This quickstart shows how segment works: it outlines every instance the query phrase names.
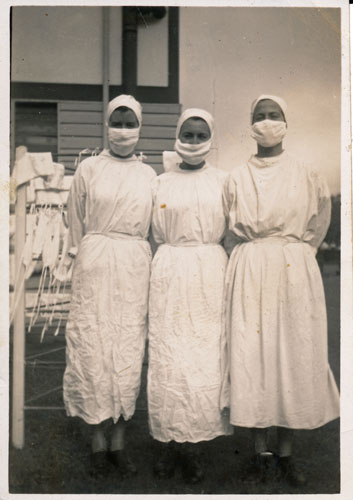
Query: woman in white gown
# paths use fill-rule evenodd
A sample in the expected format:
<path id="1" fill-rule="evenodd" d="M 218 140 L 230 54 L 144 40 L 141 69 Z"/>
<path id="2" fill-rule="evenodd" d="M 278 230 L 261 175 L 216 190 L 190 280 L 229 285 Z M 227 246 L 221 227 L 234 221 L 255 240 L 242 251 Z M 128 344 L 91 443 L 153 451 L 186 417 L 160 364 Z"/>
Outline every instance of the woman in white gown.
<path id="1" fill-rule="evenodd" d="M 323 425 L 339 416 L 339 398 L 336 384 L 328 363 L 326 306 L 322 280 L 315 255 L 327 231 L 330 219 L 330 196 L 326 183 L 314 170 L 283 150 L 282 141 L 287 129 L 285 114 L 286 106 L 283 100 L 275 96 L 260 96 L 252 105 L 252 135 L 258 145 L 258 151 L 247 163 L 232 171 L 232 190 L 234 199 L 230 215 L 230 229 L 234 234 L 237 242 L 231 254 L 226 276 L 227 326 L 229 337 L 231 391 L 230 396 L 230 420 L 233 425 L 254 428 L 255 454 L 248 474 L 255 480 L 264 478 L 268 453 L 266 428 L 277 425 L 278 451 L 276 457 L 277 471 L 294 484 L 305 483 L 304 475 L 296 469 L 291 458 L 292 429 L 313 429 Z"/>
<path id="2" fill-rule="evenodd" d="M 165 451 L 153 469 L 159 477 L 170 477 L 174 471 L 177 454 L 181 452 L 184 477 L 187 481 L 196 482 L 202 480 L 203 472 L 195 447 L 191 443 L 209 440 L 231 432 L 228 420 L 220 412 L 222 321 L 222 298 L 227 260 L 227 254 L 220 244 L 225 232 L 228 206 L 227 191 L 228 174 L 224 171 L 211 167 L 205 159 L 210 150 L 213 133 L 213 119 L 208 112 L 197 109 L 188 109 L 180 116 L 177 129 L 176 153 L 171 153 L 173 168 L 155 179 L 153 186 L 154 205 L 152 223 L 153 236 L 159 246 L 152 264 L 149 309 L 149 349 L 148 394 L 149 423 L 152 436 L 161 443 L 175 443 L 171 446 L 165 445 Z"/>
<path id="3" fill-rule="evenodd" d="M 92 462 L 95 472 L 105 468 L 107 445 L 102 422 L 113 418 L 114 425 L 112 431 L 109 456 L 122 472 L 135 472 L 136 468 L 124 450 L 125 422 L 133 416 L 139 390 L 147 327 L 147 315 L 151 254 L 150 246 L 146 239 L 149 231 L 152 212 L 152 198 L 151 183 L 156 174 L 152 168 L 138 160 L 133 151 L 138 141 L 142 118 L 142 106 L 131 96 L 121 95 L 109 102 L 107 111 L 109 150 L 104 150 L 100 155 L 86 159 L 78 167 L 73 179 L 68 202 L 68 217 L 72 247 L 69 254 L 75 257 L 72 284 L 72 299 L 66 331 L 66 353 L 67 365 L 64 376 L 64 400 L 68 416 L 78 416 L 93 427 L 92 448 Z"/>

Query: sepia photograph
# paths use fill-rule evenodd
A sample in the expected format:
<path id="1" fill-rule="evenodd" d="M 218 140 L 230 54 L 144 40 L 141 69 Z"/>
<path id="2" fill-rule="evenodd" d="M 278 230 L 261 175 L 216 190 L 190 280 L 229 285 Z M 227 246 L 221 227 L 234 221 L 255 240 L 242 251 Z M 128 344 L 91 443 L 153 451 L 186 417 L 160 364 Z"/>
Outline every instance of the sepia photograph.
<path id="1" fill-rule="evenodd" d="M 7 13 L 9 59 L 6 80 L 8 119 L 4 180 L 8 175 L 6 229 L 1 243 L 6 271 L 3 320 L 8 326 L 1 343 L 7 348 L 2 360 L 5 374 L 2 440 L 7 450 L 2 456 L 9 495 L 138 495 L 317 495 L 347 496 L 348 446 L 352 441 L 351 385 L 352 325 L 351 316 L 352 284 L 349 39 L 349 3 L 344 1 L 312 1 L 152 2 L 27 2 L 8 2 Z"/>

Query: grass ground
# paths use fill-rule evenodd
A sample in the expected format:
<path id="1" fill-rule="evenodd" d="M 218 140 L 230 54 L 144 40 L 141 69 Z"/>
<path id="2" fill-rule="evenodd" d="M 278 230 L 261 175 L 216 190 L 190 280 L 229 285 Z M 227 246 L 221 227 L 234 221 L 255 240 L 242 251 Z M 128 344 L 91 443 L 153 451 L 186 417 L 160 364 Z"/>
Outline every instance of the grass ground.
<path id="1" fill-rule="evenodd" d="M 66 418 L 64 411 L 26 411 L 26 424 L 25 428 L 26 442 L 23 450 L 9 449 L 9 492 L 14 493 L 52 493 L 159 494 L 248 494 L 322 493 L 331 494 L 340 492 L 339 421 L 335 421 L 313 431 L 297 431 L 295 454 L 307 475 L 308 483 L 305 487 L 295 489 L 282 482 L 273 481 L 255 486 L 248 486 L 240 481 L 240 471 L 252 454 L 250 431 L 244 428 L 235 428 L 233 437 L 220 437 L 211 442 L 200 443 L 201 454 L 207 473 L 203 482 L 193 486 L 184 485 L 179 469 L 172 479 L 156 480 L 152 473 L 152 464 L 159 451 L 149 434 L 147 422 L 145 385 L 146 381 L 146 369 L 145 365 L 141 391 L 136 412 L 128 427 L 128 439 L 139 473 L 132 479 L 122 478 L 118 471 L 107 465 L 106 475 L 98 480 L 88 475 L 90 447 L 86 424 L 75 418 Z M 325 265 L 324 280 L 327 301 L 329 334 L 329 360 L 337 382 L 339 381 L 340 338 L 339 301 L 339 278 L 336 265 Z M 26 369 L 26 398 L 31 397 L 52 387 L 61 386 L 62 368 L 46 369 L 33 365 Z M 27 355 L 45 349 L 64 346 L 64 336 L 52 337 L 49 332 L 44 343 L 40 345 L 38 335 L 27 336 Z M 61 391 L 59 391 L 33 404 L 62 405 Z M 64 360 L 64 350 L 51 355 L 51 360 Z"/>

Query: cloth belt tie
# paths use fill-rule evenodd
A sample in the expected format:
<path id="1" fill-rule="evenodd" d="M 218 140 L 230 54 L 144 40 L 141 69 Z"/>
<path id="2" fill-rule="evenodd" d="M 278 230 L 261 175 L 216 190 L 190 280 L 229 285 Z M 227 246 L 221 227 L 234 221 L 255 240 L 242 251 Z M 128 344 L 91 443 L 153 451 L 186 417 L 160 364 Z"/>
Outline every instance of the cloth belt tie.
<path id="1" fill-rule="evenodd" d="M 119 240 L 135 240 L 146 241 L 146 238 L 141 237 L 120 232 L 108 231 L 108 232 L 88 231 L 85 236 L 92 235 L 99 235 L 107 237 L 112 239 Z"/>
<path id="2" fill-rule="evenodd" d="M 186 242 L 182 243 L 174 243 L 176 244 L 170 243 L 165 243 L 161 244 L 164 245 L 174 247 L 192 247 L 211 246 L 220 246 L 220 243 L 211 243 L 193 242 Z"/>
<path id="3" fill-rule="evenodd" d="M 294 237 L 289 236 L 285 237 L 277 236 L 269 236 L 267 237 L 260 237 L 248 240 L 243 240 L 242 243 L 251 243 L 255 244 L 268 243 L 273 243 L 271 242 L 284 246 L 288 244 L 297 243 L 307 243 L 302 240 Z"/>

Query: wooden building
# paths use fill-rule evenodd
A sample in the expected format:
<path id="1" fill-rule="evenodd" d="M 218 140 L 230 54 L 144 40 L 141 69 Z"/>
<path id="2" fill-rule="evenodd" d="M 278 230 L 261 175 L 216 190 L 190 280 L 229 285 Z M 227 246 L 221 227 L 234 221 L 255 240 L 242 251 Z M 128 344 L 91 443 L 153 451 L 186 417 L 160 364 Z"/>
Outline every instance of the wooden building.
<path id="1" fill-rule="evenodd" d="M 12 35 L 11 94 L 12 116 L 12 154 L 16 146 L 25 145 L 30 152 L 51 151 L 55 160 L 66 165 L 68 175 L 73 172 L 74 159 L 81 150 L 106 147 L 104 111 L 107 103 L 110 99 L 122 93 L 133 94 L 143 105 L 143 125 L 137 151 L 142 151 L 159 174 L 162 170 L 161 151 L 173 148 L 177 118 L 180 112 L 179 97 L 179 9 L 175 7 L 22 7 L 12 7 L 11 31 Z"/>

